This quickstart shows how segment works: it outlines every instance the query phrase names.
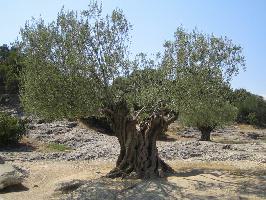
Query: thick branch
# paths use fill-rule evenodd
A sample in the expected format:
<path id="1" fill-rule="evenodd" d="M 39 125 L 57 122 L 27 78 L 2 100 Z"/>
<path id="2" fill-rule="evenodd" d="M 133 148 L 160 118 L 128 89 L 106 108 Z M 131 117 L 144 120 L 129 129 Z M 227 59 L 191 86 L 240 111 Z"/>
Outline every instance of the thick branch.
<path id="1" fill-rule="evenodd" d="M 145 110 L 145 106 L 143 107 L 138 111 L 134 114 L 136 115 L 133 115 L 133 119 L 136 120 L 138 119 L 140 114 Z"/>

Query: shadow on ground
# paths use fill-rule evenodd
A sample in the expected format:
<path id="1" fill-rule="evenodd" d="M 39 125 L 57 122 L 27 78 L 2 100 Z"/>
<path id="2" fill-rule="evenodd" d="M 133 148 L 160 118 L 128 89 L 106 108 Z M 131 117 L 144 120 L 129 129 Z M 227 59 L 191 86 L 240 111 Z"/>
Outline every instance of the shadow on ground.
<path id="1" fill-rule="evenodd" d="M 18 143 L 20 144 L 6 146 L 2 147 L 4 146 L 0 146 L 0 152 L 31 152 L 36 150 L 36 147 L 30 144 L 24 143 Z"/>
<path id="2" fill-rule="evenodd" d="M 70 200 L 74 199 L 85 200 L 98 200 L 102 199 L 115 200 L 133 200 L 137 199 L 148 200 L 164 200 L 187 199 L 194 199 L 201 200 L 210 199 L 214 200 L 223 199 L 250 199 L 247 197 L 251 196 L 259 199 L 265 197 L 266 186 L 266 180 L 260 176 L 254 176 L 250 178 L 238 177 L 234 175 L 231 175 L 227 172 L 210 170 L 196 169 L 175 173 L 174 175 L 165 179 L 143 180 L 128 180 L 100 178 L 95 180 L 89 181 L 73 192 L 62 197 L 60 199 Z"/>
<path id="3" fill-rule="evenodd" d="M 148 200 L 154 199 L 152 200 L 169 199 L 175 199 L 173 191 L 178 193 L 182 191 L 176 185 L 166 181 L 167 180 L 151 180 L 147 181 L 133 180 L 116 180 L 110 179 L 103 178 L 89 182 L 74 192 L 62 199 L 78 199 L 83 200 L 87 199 L 94 200 L 106 199 L 110 200 L 121 199 L 133 200 L 137 199 Z"/>
<path id="4" fill-rule="evenodd" d="M 15 185 L 9 186 L 0 191 L 0 194 L 10 193 L 13 192 L 18 192 L 27 191 L 30 189 L 21 184 L 17 184 L 19 185 Z"/>

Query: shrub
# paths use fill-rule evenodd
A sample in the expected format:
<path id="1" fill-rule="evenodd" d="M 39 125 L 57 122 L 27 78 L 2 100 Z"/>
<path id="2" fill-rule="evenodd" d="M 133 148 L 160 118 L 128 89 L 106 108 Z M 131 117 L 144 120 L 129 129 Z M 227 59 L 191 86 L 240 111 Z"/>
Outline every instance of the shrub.
<path id="1" fill-rule="evenodd" d="M 25 123 L 21 120 L 20 120 L 15 117 L 14 117 L 2 112 L 0 112 L 0 146 L 3 145 L 7 145 L 14 144 L 18 143 L 18 142 L 25 133 L 26 131 L 25 127 Z"/>

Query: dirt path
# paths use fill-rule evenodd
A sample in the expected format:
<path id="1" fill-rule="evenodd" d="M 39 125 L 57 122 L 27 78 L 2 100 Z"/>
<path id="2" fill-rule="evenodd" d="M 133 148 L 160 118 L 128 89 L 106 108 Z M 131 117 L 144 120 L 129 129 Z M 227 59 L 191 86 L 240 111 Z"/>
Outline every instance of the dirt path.
<path id="1" fill-rule="evenodd" d="M 170 164 L 174 167 L 177 172 L 174 176 L 167 177 L 167 181 L 163 180 L 159 180 L 148 184 L 150 188 L 152 184 L 156 185 L 155 189 L 159 196 L 171 199 L 179 198 L 186 199 L 259 199 L 266 199 L 266 164 L 260 164 L 253 162 L 212 162 L 178 161 L 171 161 Z M 42 161 L 37 162 L 31 162 L 15 163 L 20 166 L 27 168 L 30 172 L 30 176 L 24 183 L 23 187 L 15 188 L 10 188 L 0 194 L 0 199 L 9 200 L 40 200 L 48 199 L 54 194 L 55 183 L 76 179 L 89 180 L 99 178 L 108 172 L 112 168 L 114 164 L 106 161 L 92 161 L 88 162 L 84 161 L 58 161 L 54 162 Z M 148 189 L 147 182 L 141 182 L 137 193 L 147 193 Z M 135 194 L 136 190 L 132 189 L 131 193 Z"/>

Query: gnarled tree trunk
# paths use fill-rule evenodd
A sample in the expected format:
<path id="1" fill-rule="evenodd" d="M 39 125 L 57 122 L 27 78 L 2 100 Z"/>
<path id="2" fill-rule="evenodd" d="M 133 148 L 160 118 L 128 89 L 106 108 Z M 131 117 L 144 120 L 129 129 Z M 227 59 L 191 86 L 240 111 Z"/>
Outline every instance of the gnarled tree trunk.
<path id="1" fill-rule="evenodd" d="M 143 123 L 138 124 L 136 117 L 130 115 L 129 111 L 125 102 L 121 102 L 112 108 L 112 109 L 105 112 L 110 119 L 112 123 L 113 129 L 119 141 L 121 149 L 120 150 L 120 154 L 116 162 L 116 166 L 107 176 L 112 178 L 119 177 L 125 177 L 134 175 L 139 178 L 164 177 L 166 173 L 173 172 L 172 168 L 159 158 L 157 149 L 156 144 L 156 140 L 159 134 L 165 130 L 165 126 L 177 116 L 166 118 L 163 112 L 155 112 L 147 119 Z"/>

